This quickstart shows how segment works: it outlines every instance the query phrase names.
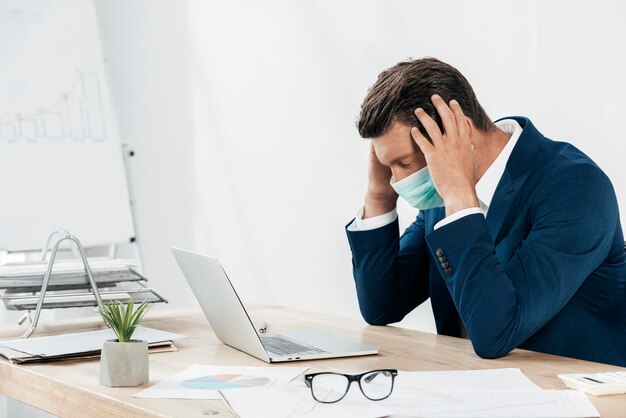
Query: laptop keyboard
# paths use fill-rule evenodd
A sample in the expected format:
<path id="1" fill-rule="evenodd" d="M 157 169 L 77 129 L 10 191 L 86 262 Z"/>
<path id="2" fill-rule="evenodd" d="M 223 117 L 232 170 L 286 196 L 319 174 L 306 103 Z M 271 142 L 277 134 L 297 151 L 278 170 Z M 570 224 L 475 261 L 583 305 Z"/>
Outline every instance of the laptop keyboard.
<path id="1" fill-rule="evenodd" d="M 281 356 L 298 355 L 306 355 L 323 353 L 326 351 L 311 345 L 302 345 L 280 336 L 260 336 L 263 345 L 267 351 Z"/>

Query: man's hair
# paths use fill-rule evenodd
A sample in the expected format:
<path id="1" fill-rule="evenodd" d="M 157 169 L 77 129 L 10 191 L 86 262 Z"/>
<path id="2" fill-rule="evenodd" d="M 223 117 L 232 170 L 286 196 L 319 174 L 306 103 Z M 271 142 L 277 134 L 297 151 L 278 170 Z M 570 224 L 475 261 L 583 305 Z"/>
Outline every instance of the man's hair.
<path id="1" fill-rule="evenodd" d="M 463 75 L 455 68 L 435 58 L 423 58 L 401 62 L 382 72 L 375 83 L 369 91 L 363 102 L 357 124 L 359 134 L 364 138 L 374 138 L 385 134 L 395 121 L 411 126 L 417 126 L 426 137 L 431 138 L 414 114 L 415 109 L 420 107 L 437 122 L 441 131 L 444 131 L 441 119 L 430 99 L 433 94 L 439 94 L 447 104 L 453 99 L 457 100 L 466 116 L 471 119 L 475 127 L 485 133 L 494 129 L 494 125 L 478 101 L 472 87 Z"/>

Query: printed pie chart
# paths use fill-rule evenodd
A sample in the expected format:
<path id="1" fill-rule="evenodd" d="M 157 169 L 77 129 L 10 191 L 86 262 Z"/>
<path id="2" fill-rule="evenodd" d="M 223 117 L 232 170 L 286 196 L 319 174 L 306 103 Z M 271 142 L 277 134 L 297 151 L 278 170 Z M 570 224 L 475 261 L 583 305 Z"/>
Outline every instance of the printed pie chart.
<path id="1" fill-rule="evenodd" d="M 265 385 L 269 383 L 270 379 L 260 376 L 241 374 L 222 374 L 220 375 L 214 375 L 202 376 L 182 381 L 181 384 L 183 387 L 203 390 L 220 390 L 242 388 L 256 387 Z"/>

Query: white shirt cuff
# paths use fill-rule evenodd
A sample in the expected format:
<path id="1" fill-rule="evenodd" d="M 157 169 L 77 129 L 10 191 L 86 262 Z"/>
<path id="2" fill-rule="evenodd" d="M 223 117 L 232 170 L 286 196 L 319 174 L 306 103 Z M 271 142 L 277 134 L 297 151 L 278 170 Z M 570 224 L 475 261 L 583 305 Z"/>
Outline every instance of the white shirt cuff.
<path id="1" fill-rule="evenodd" d="M 397 213 L 396 209 L 384 214 L 369 218 L 363 219 L 363 213 L 364 209 L 362 207 L 357 213 L 355 220 L 348 226 L 348 231 L 366 231 L 375 229 L 380 228 L 389 224 L 393 222 L 397 219 Z"/>
<path id="2" fill-rule="evenodd" d="M 484 214 L 480 207 L 473 207 L 458 211 L 440 221 L 434 226 L 434 230 L 438 230 L 437 229 L 455 221 L 469 215 L 476 214 Z"/>

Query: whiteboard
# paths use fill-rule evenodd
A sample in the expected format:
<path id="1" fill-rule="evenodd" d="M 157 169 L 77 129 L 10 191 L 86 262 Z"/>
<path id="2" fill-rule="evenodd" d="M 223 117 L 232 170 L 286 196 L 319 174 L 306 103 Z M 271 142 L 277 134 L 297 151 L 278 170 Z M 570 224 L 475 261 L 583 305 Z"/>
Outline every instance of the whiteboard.
<path id="1" fill-rule="evenodd" d="M 114 117 L 104 64 L 94 5 L 90 0 L 3 0 L 0 4 L 0 132 L 0 178 L 2 182 L 0 206 L 0 249 L 15 251 L 41 248 L 48 233 L 63 227 L 79 238 L 85 246 L 128 242 L 134 235 L 132 216 L 120 139 Z"/>

